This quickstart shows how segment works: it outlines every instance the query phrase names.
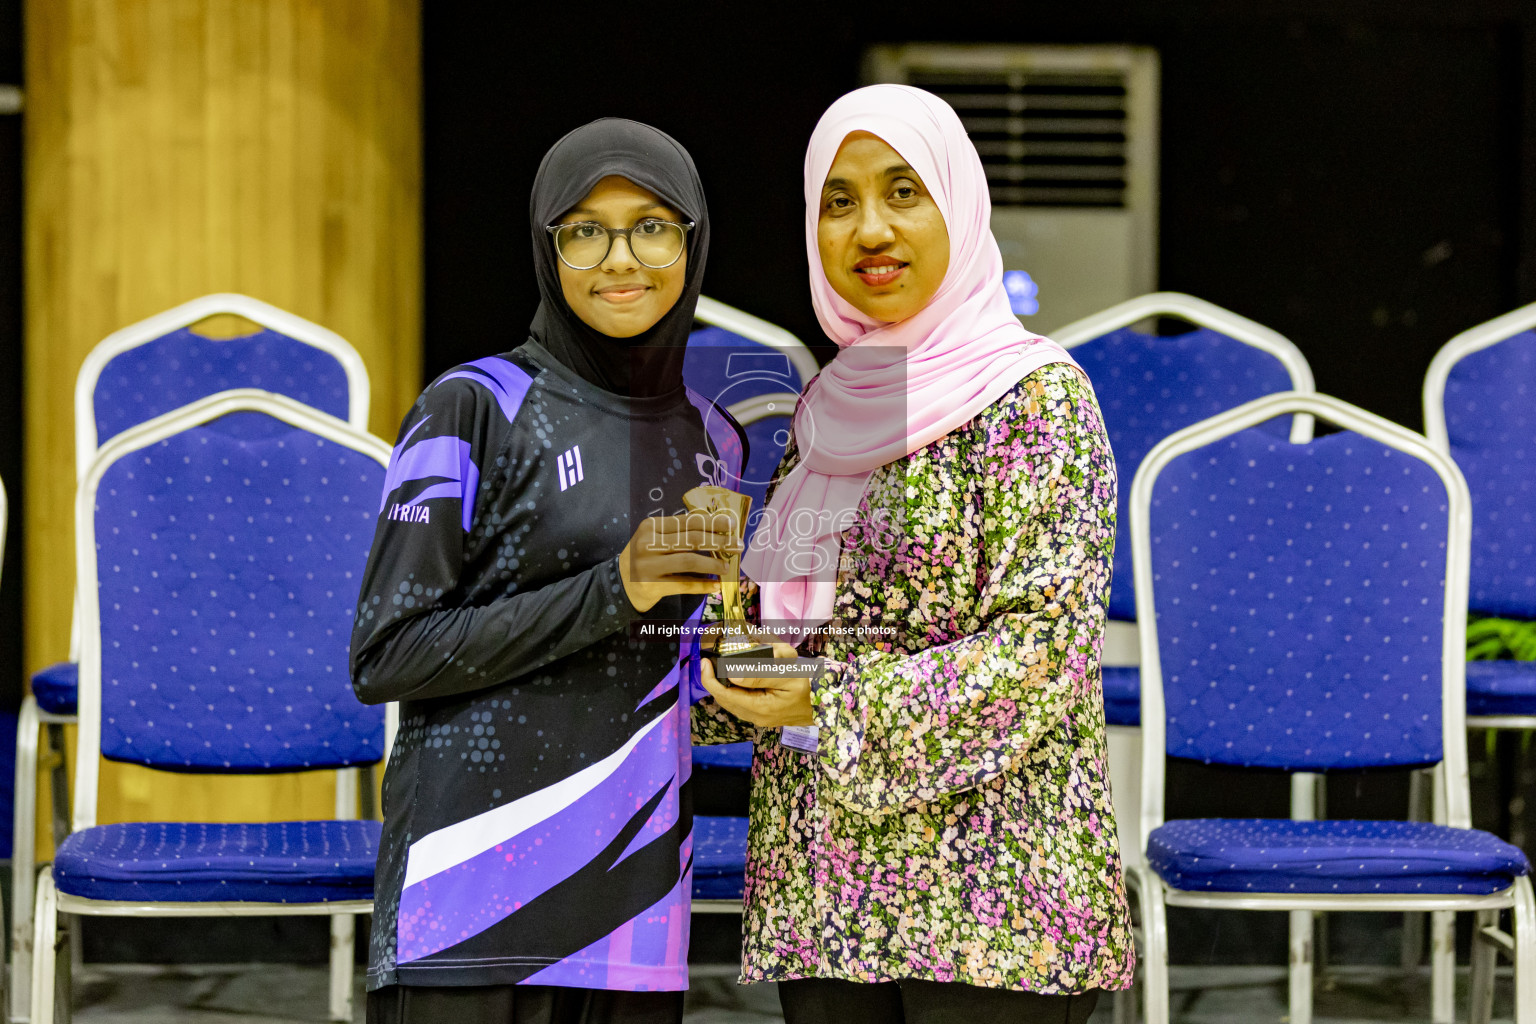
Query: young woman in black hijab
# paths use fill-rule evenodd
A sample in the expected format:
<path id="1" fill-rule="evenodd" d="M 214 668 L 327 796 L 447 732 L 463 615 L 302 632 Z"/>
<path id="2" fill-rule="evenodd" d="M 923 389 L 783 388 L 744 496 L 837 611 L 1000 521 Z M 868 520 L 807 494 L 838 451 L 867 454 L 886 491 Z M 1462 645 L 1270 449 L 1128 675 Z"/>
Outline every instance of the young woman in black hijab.
<path id="1" fill-rule="evenodd" d="M 401 723 L 387 770 L 368 977 L 370 1022 L 669 1022 L 681 1019 L 686 963 L 692 851 L 686 647 L 662 625 L 697 618 L 731 537 L 682 520 L 682 492 L 740 467 L 740 436 L 708 437 L 705 425 L 731 422 L 682 383 L 682 361 L 708 251 L 709 218 L 693 161 L 672 138 L 641 123 L 606 118 L 571 132 L 550 150 L 538 171 L 531 203 L 533 246 L 541 299 L 528 339 L 509 352 L 457 366 L 431 383 L 402 424 L 354 625 L 351 672 L 364 702 L 400 701 Z"/>

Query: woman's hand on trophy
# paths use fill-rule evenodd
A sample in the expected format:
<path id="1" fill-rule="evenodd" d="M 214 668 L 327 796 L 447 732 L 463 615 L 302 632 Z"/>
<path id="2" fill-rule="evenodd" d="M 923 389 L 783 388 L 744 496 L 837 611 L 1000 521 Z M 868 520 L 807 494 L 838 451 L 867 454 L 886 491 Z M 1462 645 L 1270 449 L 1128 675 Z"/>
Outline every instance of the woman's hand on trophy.
<path id="1" fill-rule="evenodd" d="M 780 641 L 776 635 L 744 622 L 725 621 L 705 624 L 701 633 L 701 648 L 706 654 L 706 660 L 718 657 L 752 659 L 795 659 L 799 654 L 793 645 Z M 764 681 L 722 674 L 717 663 L 710 666 L 716 680 L 728 688 L 758 688 Z"/>
<path id="2" fill-rule="evenodd" d="M 720 580 L 700 577 L 719 576 L 729 556 L 739 551 L 740 539 L 722 522 L 718 530 L 712 524 L 684 516 L 652 516 L 643 520 L 620 555 L 619 566 L 621 578 L 629 600 L 636 610 L 646 612 L 664 597 L 676 594 L 712 594 L 718 592 Z"/>
<path id="3" fill-rule="evenodd" d="M 733 677 L 727 682 L 717 678 L 712 661 L 705 659 L 701 665 L 701 682 L 721 707 L 737 717 L 760 727 L 802 726 L 815 724 L 810 695 L 810 675 L 793 675 L 762 677 Z M 776 643 L 774 647 L 775 659 L 795 658 L 796 652 L 792 645 Z"/>

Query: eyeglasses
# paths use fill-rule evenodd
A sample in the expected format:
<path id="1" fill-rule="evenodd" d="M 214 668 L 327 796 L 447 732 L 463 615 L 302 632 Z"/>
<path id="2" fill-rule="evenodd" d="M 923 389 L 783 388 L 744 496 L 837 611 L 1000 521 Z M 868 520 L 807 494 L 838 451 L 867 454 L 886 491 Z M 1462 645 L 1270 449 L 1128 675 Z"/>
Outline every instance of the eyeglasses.
<path id="1" fill-rule="evenodd" d="M 683 253 L 687 232 L 694 228 L 694 222 L 681 223 L 655 218 L 647 218 L 627 229 L 612 228 L 590 221 L 552 225 L 546 228 L 553 235 L 556 252 L 563 263 L 574 270 L 590 270 L 601 264 L 607 257 L 615 237 L 624 237 L 631 253 L 639 263 L 651 269 L 664 269 L 676 263 Z"/>

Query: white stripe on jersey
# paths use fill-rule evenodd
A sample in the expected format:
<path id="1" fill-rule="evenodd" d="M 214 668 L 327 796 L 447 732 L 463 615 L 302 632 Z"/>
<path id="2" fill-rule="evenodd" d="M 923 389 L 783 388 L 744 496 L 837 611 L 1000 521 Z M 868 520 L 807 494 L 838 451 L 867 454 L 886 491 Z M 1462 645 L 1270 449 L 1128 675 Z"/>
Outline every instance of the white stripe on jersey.
<path id="1" fill-rule="evenodd" d="M 651 731 L 676 711 L 670 706 L 633 735 L 625 745 L 607 757 L 556 783 L 501 806 L 428 834 L 410 844 L 403 886 L 407 887 L 466 861 L 512 838 L 569 807 L 617 771 L 629 754 Z"/>

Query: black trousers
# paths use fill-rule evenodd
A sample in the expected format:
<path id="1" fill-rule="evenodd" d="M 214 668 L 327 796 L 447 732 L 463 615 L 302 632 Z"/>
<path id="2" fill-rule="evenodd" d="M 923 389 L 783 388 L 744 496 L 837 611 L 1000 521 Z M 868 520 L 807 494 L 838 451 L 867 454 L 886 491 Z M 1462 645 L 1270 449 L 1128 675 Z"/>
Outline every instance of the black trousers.
<path id="1" fill-rule="evenodd" d="M 1010 1024 L 1084 1024 L 1091 1014 L 1099 996 L 1098 989 L 1075 995 L 1050 995 L 913 979 L 869 984 L 833 979 L 804 979 L 779 982 L 779 994 L 786 1024 Z"/>
<path id="2" fill-rule="evenodd" d="M 679 1024 L 683 1018 L 684 992 L 627 992 L 532 985 L 469 987 L 420 987 L 395 985 L 368 992 L 366 1008 L 366 1024 Z"/>

